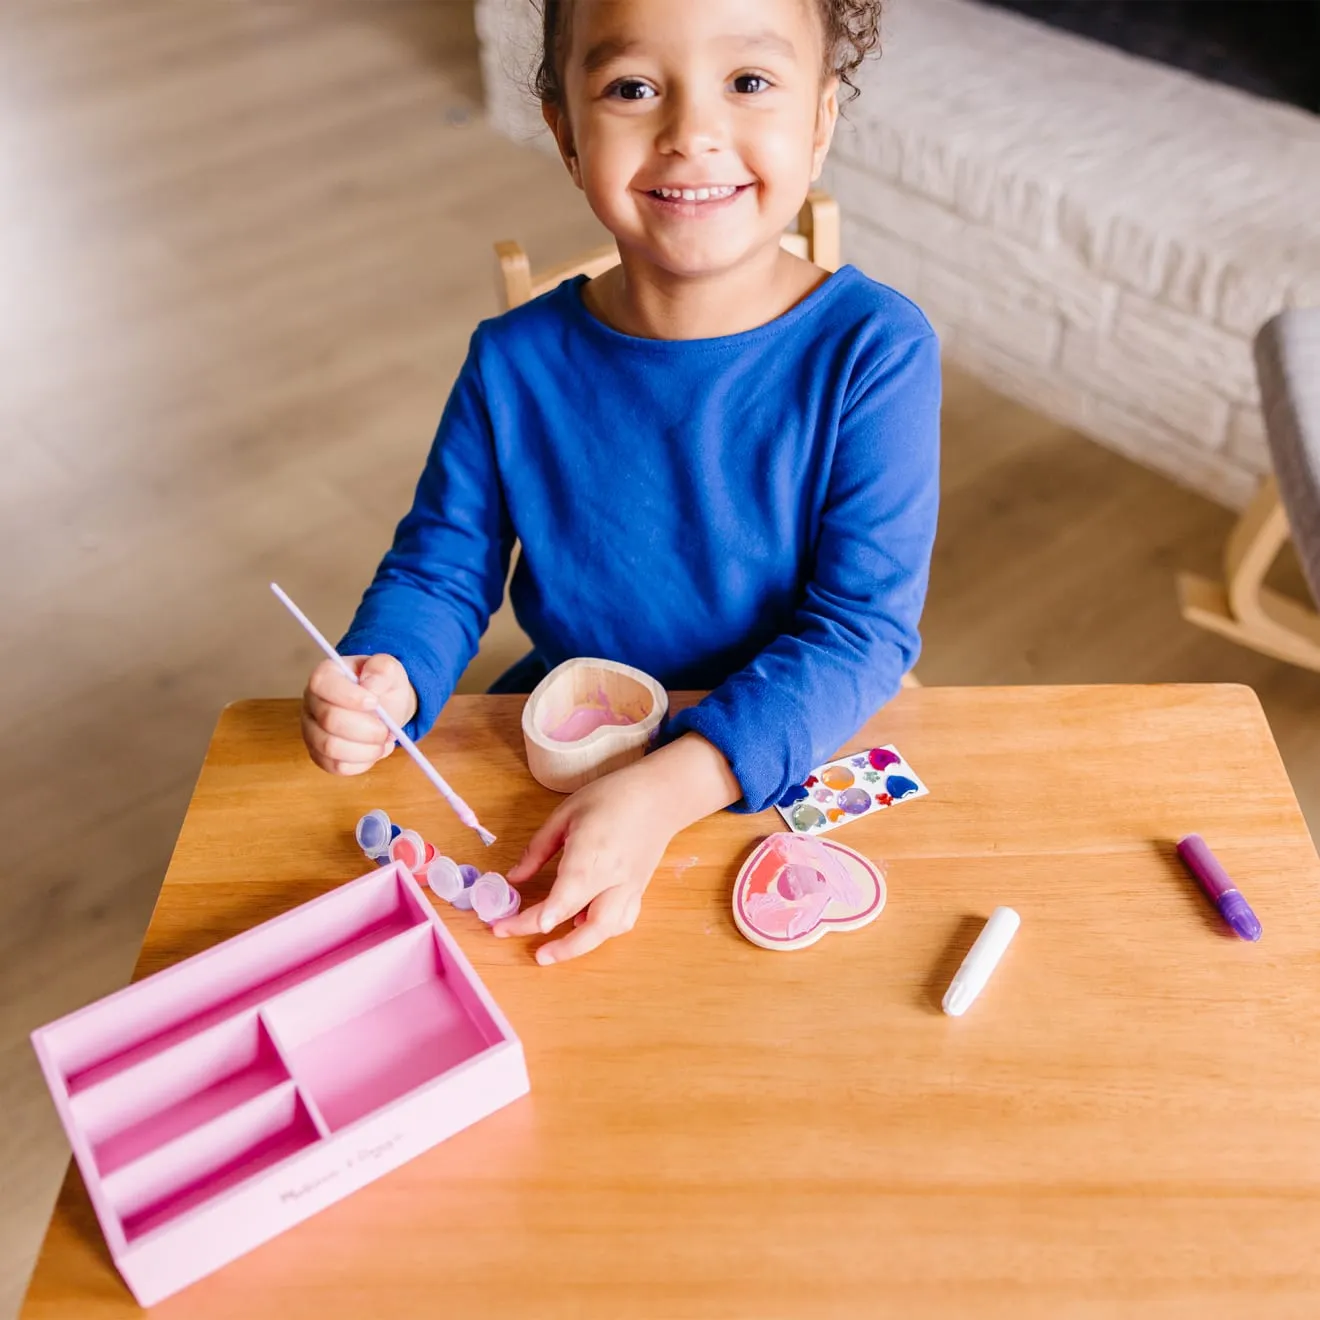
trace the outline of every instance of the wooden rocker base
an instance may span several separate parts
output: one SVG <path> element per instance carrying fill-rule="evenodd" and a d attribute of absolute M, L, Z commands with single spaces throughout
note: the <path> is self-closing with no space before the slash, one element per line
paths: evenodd
<path fill-rule="evenodd" d="M 1265 480 L 1230 537 L 1225 553 L 1225 583 L 1214 582 L 1195 574 L 1179 574 L 1178 583 L 1181 613 L 1188 621 L 1249 648 L 1300 667 L 1320 672 L 1320 614 L 1263 584 L 1266 573 L 1290 534 L 1274 478 Z"/>
<path fill-rule="evenodd" d="M 1320 672 L 1320 647 L 1309 644 L 1303 638 L 1259 632 L 1235 617 L 1229 609 L 1227 594 L 1222 584 L 1193 574 L 1179 574 L 1178 585 L 1181 614 L 1187 621 L 1241 645 L 1286 662 Z M 1271 591 L 1280 603 L 1298 609 L 1302 608 Z"/>

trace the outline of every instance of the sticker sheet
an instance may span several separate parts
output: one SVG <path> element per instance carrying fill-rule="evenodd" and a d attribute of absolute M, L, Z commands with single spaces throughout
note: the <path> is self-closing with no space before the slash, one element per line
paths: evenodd
<path fill-rule="evenodd" d="M 893 745 L 874 748 L 837 759 L 816 769 L 803 784 L 790 790 L 776 806 L 793 833 L 815 836 L 823 834 L 894 804 L 928 795 L 929 791 Z"/>

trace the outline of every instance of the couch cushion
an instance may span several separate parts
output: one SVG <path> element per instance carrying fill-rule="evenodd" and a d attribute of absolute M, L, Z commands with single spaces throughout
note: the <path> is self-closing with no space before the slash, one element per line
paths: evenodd
<path fill-rule="evenodd" d="M 1320 603 L 1320 307 L 1286 311 L 1265 324 L 1256 339 L 1255 350 L 1266 430 L 1283 503 L 1287 512 L 1297 550 L 1314 598 Z"/>

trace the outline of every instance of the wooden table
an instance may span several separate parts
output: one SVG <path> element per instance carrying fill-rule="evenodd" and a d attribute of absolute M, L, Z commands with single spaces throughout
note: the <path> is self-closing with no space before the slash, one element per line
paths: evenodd
<path fill-rule="evenodd" d="M 738 936 L 728 898 L 740 860 L 779 817 L 721 814 L 677 837 L 653 883 L 638 929 L 580 962 L 541 970 L 526 944 L 495 941 L 469 912 L 445 918 L 525 1042 L 533 1094 L 158 1307 L 160 1317 L 712 1317 L 1318 1316 L 1320 1311 L 1320 866 L 1256 699 L 1242 687 L 906 690 L 850 747 L 892 740 L 931 786 L 931 796 L 850 824 L 837 838 L 889 864 L 890 904 L 876 925 L 793 954 L 764 953 Z M 148 932 L 136 975 L 151 973 L 363 872 L 351 829 L 361 811 L 379 804 L 445 849 L 474 855 L 474 843 L 402 755 L 362 780 L 331 780 L 306 763 L 291 701 L 234 705 L 222 716 Z M 484 860 L 506 869 L 554 800 L 524 774 L 516 697 L 453 700 L 429 748 L 500 840 Z M 130 1316 L 136 1308 L 113 1270 L 77 1175 L 71 1173 L 60 1197 L 22 1316 L 27 1320 Z M 1174 838 L 1203 831 L 1256 908 L 1266 932 L 1259 946 L 1233 940 L 1175 859 Z M 938 1000 L 986 914 L 1001 902 L 1022 912 L 1022 929 L 987 991 L 963 1020 L 942 1017 Z"/>

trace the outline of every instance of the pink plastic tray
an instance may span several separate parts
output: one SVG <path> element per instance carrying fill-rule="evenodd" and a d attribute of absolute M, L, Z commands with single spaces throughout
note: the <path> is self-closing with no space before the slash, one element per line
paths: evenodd
<path fill-rule="evenodd" d="M 152 1305 L 523 1095 L 530 1089 L 521 1044 L 411 875 L 396 864 L 359 879 L 32 1033 L 33 1043 L 115 1263 L 139 1303 Z"/>

